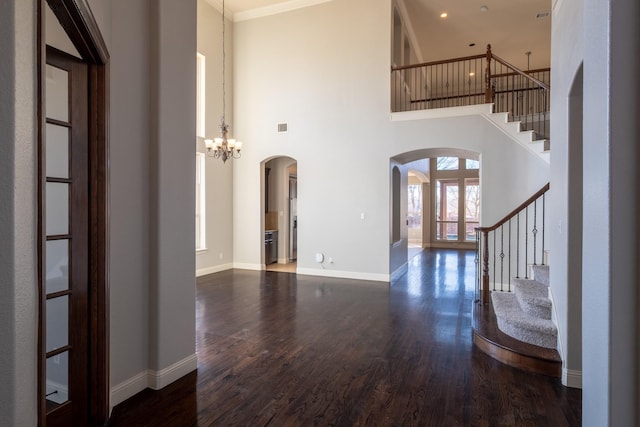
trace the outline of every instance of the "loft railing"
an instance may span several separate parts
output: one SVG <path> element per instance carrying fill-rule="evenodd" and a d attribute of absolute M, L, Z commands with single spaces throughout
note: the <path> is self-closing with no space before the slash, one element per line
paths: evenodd
<path fill-rule="evenodd" d="M 490 290 L 511 291 L 511 277 L 529 279 L 529 265 L 544 265 L 545 237 L 545 201 L 546 193 L 549 189 L 548 183 L 541 189 L 493 226 L 476 228 L 476 262 L 477 266 L 476 283 L 476 301 L 488 302 Z"/>
<path fill-rule="evenodd" d="M 540 139 L 549 139 L 550 68 L 523 71 L 492 53 L 490 44 L 485 54 L 412 65 L 396 66 L 391 68 L 392 111 L 397 112 L 474 105 L 486 103 L 494 103 L 494 112 L 507 112 L 511 114 L 511 119 L 522 121 L 521 130 L 534 130 Z"/>

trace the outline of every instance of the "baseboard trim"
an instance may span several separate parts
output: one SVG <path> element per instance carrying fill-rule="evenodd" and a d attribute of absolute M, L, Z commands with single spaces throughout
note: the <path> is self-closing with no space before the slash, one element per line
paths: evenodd
<path fill-rule="evenodd" d="M 562 384 L 567 387 L 582 389 L 582 372 L 580 371 L 563 368 L 562 371 Z"/>
<path fill-rule="evenodd" d="M 110 397 L 110 409 L 123 402 L 143 390 L 148 387 L 148 370 L 143 371 L 111 388 Z"/>
<path fill-rule="evenodd" d="M 197 369 L 197 354 L 193 354 L 159 371 L 148 370 L 148 379 L 149 387 L 155 390 L 161 389 L 180 378 Z"/>
<path fill-rule="evenodd" d="M 380 274 L 357 272 L 343 271 L 322 269 L 298 268 L 297 270 L 297 274 L 302 275 L 307 275 L 325 277 L 340 278 L 372 281 L 389 282 L 389 274 Z"/>
<path fill-rule="evenodd" d="M 265 268 L 264 264 L 260 264 L 240 263 L 235 263 L 234 261 L 233 265 L 233 269 L 240 269 L 249 270 L 260 271 L 265 269 Z"/>
<path fill-rule="evenodd" d="M 226 263 L 228 264 L 224 264 L 216 266 L 208 267 L 196 270 L 196 277 L 200 277 L 206 275 L 228 270 L 233 269 L 233 264 L 231 263 Z"/>
<path fill-rule="evenodd" d="M 396 280 L 408 271 L 408 262 L 405 262 L 404 264 L 391 273 L 390 277 L 390 281 L 394 281 Z"/>

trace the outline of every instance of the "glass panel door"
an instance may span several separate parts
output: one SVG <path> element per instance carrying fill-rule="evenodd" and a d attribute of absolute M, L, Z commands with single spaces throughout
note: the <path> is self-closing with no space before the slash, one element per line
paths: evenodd
<path fill-rule="evenodd" d="M 457 179 L 440 179 L 436 181 L 436 239 L 444 241 L 458 241 L 459 210 L 459 184 Z"/>
<path fill-rule="evenodd" d="M 88 244 L 89 223 L 88 218 L 88 79 L 87 66 L 77 59 L 47 47 L 47 58 L 45 88 L 45 109 L 46 121 L 42 152 L 43 159 L 41 174 L 45 177 L 42 192 L 44 234 L 42 295 L 44 300 L 42 310 L 44 323 L 40 330 L 43 335 L 43 390 L 47 417 L 45 425 L 86 425 L 88 404 L 87 382 L 88 364 L 88 333 L 89 317 L 88 291 L 89 287 Z"/>
<path fill-rule="evenodd" d="M 467 178 L 465 181 L 465 241 L 475 241 L 476 237 L 475 228 L 479 226 L 480 200 L 480 194 L 479 179 L 475 178 Z"/>

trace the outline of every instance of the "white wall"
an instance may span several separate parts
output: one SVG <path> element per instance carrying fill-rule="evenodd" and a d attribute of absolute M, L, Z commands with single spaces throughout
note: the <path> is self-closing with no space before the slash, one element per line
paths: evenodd
<path fill-rule="evenodd" d="M 638 251 L 639 183 L 638 172 L 639 149 L 640 85 L 637 77 L 640 72 L 640 61 L 637 54 L 640 50 L 640 4 L 633 0 L 584 0 L 584 181 L 583 296 L 583 419 L 588 426 L 635 426 L 640 423 L 638 377 L 640 356 L 638 352 Z M 565 2 L 565 7 L 575 6 L 574 2 Z"/>
<path fill-rule="evenodd" d="M 548 179 L 548 164 L 517 145 L 481 116 L 457 118 L 391 122 L 389 111 L 389 82 L 391 1 L 342 0 L 277 15 L 235 23 L 235 111 L 237 135 L 245 141 L 245 156 L 234 166 L 234 188 L 244 196 L 234 199 L 234 259 L 237 266 L 253 268 L 260 263 L 260 161 L 275 155 L 286 155 L 298 160 L 300 222 L 298 236 L 298 272 L 387 280 L 397 263 L 390 262 L 389 216 L 390 158 L 404 152 L 432 147 L 464 148 L 481 153 L 483 171 L 503 171 L 503 175 L 483 174 L 483 223 L 495 221 L 544 185 Z M 335 261 L 321 268 L 314 260 L 315 252 L 321 252 Z M 289 133 L 276 135 L 276 122 L 289 122 Z"/>
<path fill-rule="evenodd" d="M 110 56 L 110 159 L 111 163 L 110 184 L 110 301 L 110 379 L 112 388 L 147 370 L 149 355 L 149 266 L 150 254 L 149 241 L 150 231 L 149 224 L 151 213 L 149 206 L 150 172 L 150 89 L 148 81 L 151 70 L 148 51 L 150 45 L 151 25 L 148 0 L 133 3 L 121 0 L 111 2 L 112 21 L 118 23 L 117 32 L 106 25 L 101 26 L 101 32 L 111 34 Z M 123 399 L 116 394 L 112 405 Z M 138 386 L 130 392 L 136 392 L 142 386 Z"/>
<path fill-rule="evenodd" d="M 195 98 L 196 2 L 168 0 L 160 2 L 145 0 L 132 3 L 124 0 L 114 0 L 107 5 L 103 1 L 94 12 L 110 51 L 110 294 L 110 378 L 112 394 L 111 406 L 117 404 L 148 386 L 159 388 L 195 368 L 195 261 L 194 246 L 195 166 L 194 152 L 195 130 Z"/>
<path fill-rule="evenodd" d="M 3 1 L 0 17 L 0 49 L 3 59 L 0 64 L 0 126 L 3 130 L 3 140 L 0 146 L 0 239 L 0 343 L 0 381 L 3 385 L 0 389 L 0 424 L 6 425 L 32 426 L 36 424 L 36 386 L 37 312 L 36 203 L 36 92 L 35 22 L 36 18 L 35 2 L 15 1 Z"/>
<path fill-rule="evenodd" d="M 582 1 L 566 1 L 557 3 L 553 10 L 552 29 L 552 79 L 553 85 L 551 93 L 551 187 L 549 195 L 549 226 L 547 230 L 549 234 L 551 259 L 550 281 L 559 332 L 559 350 L 564 359 L 563 378 L 565 385 L 579 387 L 582 368 L 581 327 L 581 316 L 582 306 L 572 299 L 571 291 L 582 286 L 576 279 L 580 265 L 568 262 L 570 254 L 574 256 L 582 249 L 570 247 L 569 232 L 572 218 L 569 214 L 569 198 L 581 192 L 580 188 L 569 189 L 569 180 L 571 172 L 569 168 L 569 94 L 572 84 L 583 58 L 583 24 Z M 580 295 L 573 295 L 574 298 L 580 299 Z"/>
<path fill-rule="evenodd" d="M 207 274 L 231 268 L 233 260 L 233 229 L 230 225 L 233 220 L 233 196 L 232 177 L 235 160 L 224 163 L 220 160 L 207 157 L 205 161 L 206 187 L 206 251 L 199 251 L 196 257 L 196 270 L 198 275 Z M 221 13 L 204 0 L 197 0 L 197 50 L 206 57 L 206 105 L 205 109 L 206 121 L 206 138 L 220 137 L 219 127 L 222 110 L 222 31 Z M 233 118 L 233 54 L 232 50 L 233 32 L 233 23 L 227 18 L 225 33 L 226 57 L 226 121 L 231 124 L 230 134 L 235 136 Z M 206 152 L 203 138 L 197 138 L 196 151 Z"/>

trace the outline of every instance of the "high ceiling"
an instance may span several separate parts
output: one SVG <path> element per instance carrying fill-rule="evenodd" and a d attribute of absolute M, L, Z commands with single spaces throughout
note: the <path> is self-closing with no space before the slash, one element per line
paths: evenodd
<path fill-rule="evenodd" d="M 483 53 L 488 43 L 492 45 L 493 51 L 502 58 L 523 69 L 527 68 L 527 59 L 526 52 L 532 52 L 529 58 L 531 68 L 548 67 L 550 59 L 551 0 L 396 0 L 402 3 L 411 26 L 424 61 L 446 59 Z M 328 0 L 225 0 L 226 11 L 242 19 L 259 16 L 262 10 L 267 14 L 311 4 L 321 3 Z M 221 10 L 222 0 L 206 0 Z M 449 13 L 446 19 L 439 18 L 442 12 Z M 549 14 L 538 19 L 538 14 Z M 473 48 L 468 45 L 475 42 Z"/>
<path fill-rule="evenodd" d="M 403 3 L 424 61 L 431 61 L 485 53 L 486 45 L 491 43 L 493 52 L 502 58 L 523 69 L 527 67 L 527 52 L 531 52 L 530 59 L 530 68 L 548 67 L 550 62 L 551 0 L 397 0 Z M 442 12 L 448 13 L 446 18 L 440 18 Z M 473 42 L 475 46 L 470 47 Z"/>

